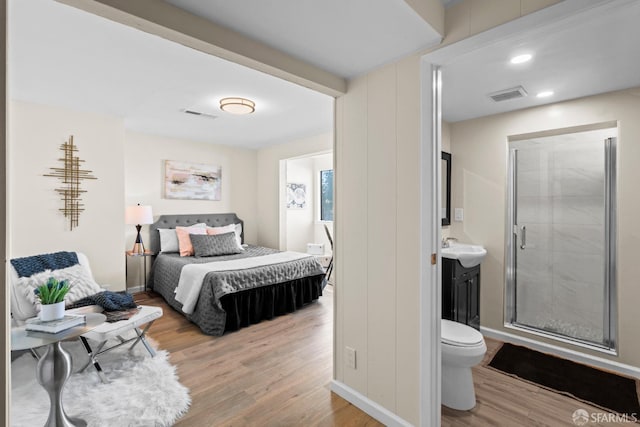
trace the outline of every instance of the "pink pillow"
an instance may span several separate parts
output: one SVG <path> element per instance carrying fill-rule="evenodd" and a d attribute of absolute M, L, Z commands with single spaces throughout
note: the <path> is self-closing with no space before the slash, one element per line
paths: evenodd
<path fill-rule="evenodd" d="M 218 227 L 207 227 L 206 230 L 207 230 L 206 234 L 210 235 L 214 235 L 223 234 L 231 232 L 235 232 L 236 228 L 235 224 L 230 224 L 230 225 Z"/>
<path fill-rule="evenodd" d="M 207 229 L 203 227 L 191 227 L 176 227 L 176 234 L 178 238 L 178 242 L 179 246 L 180 256 L 194 256 L 194 251 L 189 234 L 207 235 Z"/>

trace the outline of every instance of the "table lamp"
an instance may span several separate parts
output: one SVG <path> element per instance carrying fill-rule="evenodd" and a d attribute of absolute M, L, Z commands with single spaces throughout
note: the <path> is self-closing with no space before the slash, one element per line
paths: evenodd
<path fill-rule="evenodd" d="M 145 250 L 140 231 L 143 224 L 153 224 L 153 215 L 151 206 L 137 204 L 134 206 L 127 206 L 125 214 L 125 220 L 126 224 L 136 225 L 137 235 L 132 251 L 132 253 L 141 254 L 145 252 Z"/>

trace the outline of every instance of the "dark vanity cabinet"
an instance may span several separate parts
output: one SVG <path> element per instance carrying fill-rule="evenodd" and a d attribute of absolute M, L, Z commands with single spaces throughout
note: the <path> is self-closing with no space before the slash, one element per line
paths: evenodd
<path fill-rule="evenodd" d="M 479 320 L 480 316 L 479 308 L 480 290 L 480 265 L 469 268 L 463 267 L 457 260 L 445 258 L 442 258 L 443 265 L 442 272 L 442 318 L 466 324 L 479 330 L 480 324 Z"/>

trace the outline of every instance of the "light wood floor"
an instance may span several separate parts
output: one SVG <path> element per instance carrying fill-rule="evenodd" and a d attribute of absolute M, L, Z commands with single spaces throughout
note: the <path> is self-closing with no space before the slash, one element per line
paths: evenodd
<path fill-rule="evenodd" d="M 333 295 L 328 287 L 328 291 L 318 302 L 292 314 L 261 323 L 221 337 L 213 337 L 202 334 L 198 328 L 166 304 L 161 297 L 152 293 L 135 295 L 138 303 L 162 306 L 165 314 L 151 328 L 150 335 L 161 348 L 170 351 L 172 364 L 176 365 L 180 381 L 191 390 L 192 404 L 189 411 L 176 425 L 180 427 L 199 426 L 383 426 L 346 401 L 330 392 L 329 385 L 332 374 L 332 309 Z M 498 341 L 487 339 L 488 351 L 484 361 L 473 370 L 478 405 L 472 410 L 465 412 L 442 408 L 442 426 L 551 426 L 574 426 L 571 416 L 578 407 L 585 409 L 590 413 L 602 410 L 500 373 L 485 366 L 500 346 Z M 589 423 L 588 425 L 614 425 Z"/>
<path fill-rule="evenodd" d="M 580 408 L 584 409 L 589 413 L 603 413 L 603 410 L 586 404 L 582 402 L 537 386 L 499 372 L 486 366 L 500 347 L 502 342 L 485 338 L 488 350 L 482 363 L 473 368 L 473 372 L 476 395 L 476 407 L 469 411 L 458 411 L 442 407 L 442 427 L 457 426 L 504 426 L 508 427 L 527 426 L 547 426 L 551 427 L 570 426 L 575 426 L 572 420 L 573 412 Z M 587 426 L 612 426 L 618 424 L 589 422 Z"/>
<path fill-rule="evenodd" d="M 160 296 L 152 294 L 136 294 L 136 301 L 141 304 L 162 306 L 165 314 L 152 327 L 149 334 L 161 348 L 169 351 L 171 362 L 176 366 L 181 383 L 190 389 L 192 403 L 189 412 L 175 425 L 181 427 L 244 426 L 383 426 L 381 424 L 345 400 L 330 392 L 329 383 L 332 377 L 333 294 L 328 286 L 319 301 L 293 313 L 218 337 L 204 336 L 197 327 L 167 305 Z"/>

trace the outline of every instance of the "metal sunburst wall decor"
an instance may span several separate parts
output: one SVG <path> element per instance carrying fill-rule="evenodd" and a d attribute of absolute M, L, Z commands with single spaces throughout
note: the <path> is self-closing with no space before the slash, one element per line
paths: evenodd
<path fill-rule="evenodd" d="M 60 149 L 64 152 L 64 157 L 57 159 L 63 163 L 63 167 L 59 168 L 50 168 L 51 173 L 43 175 L 49 177 L 54 177 L 60 179 L 63 186 L 55 189 L 64 203 L 64 207 L 59 209 L 70 222 L 70 230 L 78 226 L 80 213 L 84 211 L 84 205 L 79 195 L 87 191 L 81 189 L 81 184 L 82 180 L 91 179 L 95 180 L 98 177 L 91 175 L 92 171 L 80 169 L 80 164 L 85 162 L 75 155 L 78 149 L 73 142 L 73 134 L 66 143 L 61 144 Z"/>

